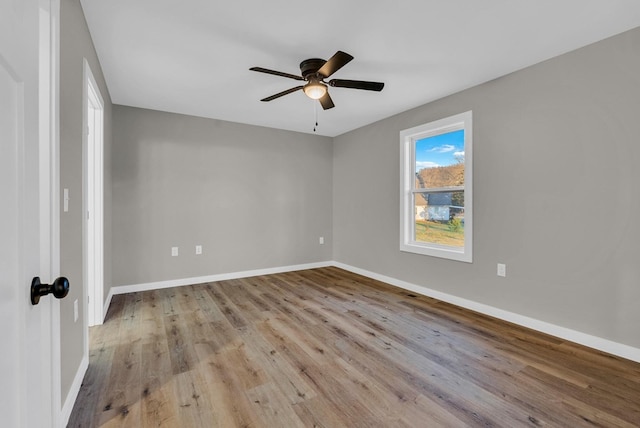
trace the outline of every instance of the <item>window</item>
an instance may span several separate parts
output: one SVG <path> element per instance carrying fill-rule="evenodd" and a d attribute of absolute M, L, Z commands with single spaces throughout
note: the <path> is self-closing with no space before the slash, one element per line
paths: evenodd
<path fill-rule="evenodd" d="M 445 258 L 472 263 L 472 111 L 464 113 L 402 131 L 400 135 L 401 157 L 401 231 L 400 250 L 420 254 Z"/>

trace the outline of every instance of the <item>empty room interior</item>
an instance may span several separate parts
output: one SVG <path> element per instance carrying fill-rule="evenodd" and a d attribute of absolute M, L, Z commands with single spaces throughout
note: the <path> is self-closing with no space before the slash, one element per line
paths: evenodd
<path fill-rule="evenodd" d="M 506 1 L 292 2 L 207 2 L 59 0 L 60 271 L 71 283 L 68 295 L 60 301 L 60 426 L 281 427 L 640 426 L 640 4 L 631 0 Z"/>

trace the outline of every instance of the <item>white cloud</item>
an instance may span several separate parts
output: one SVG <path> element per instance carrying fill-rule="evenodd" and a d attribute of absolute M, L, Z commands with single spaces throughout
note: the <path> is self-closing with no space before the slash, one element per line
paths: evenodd
<path fill-rule="evenodd" d="M 458 152 L 454 152 L 453 156 L 456 157 L 463 157 L 465 156 L 465 152 L 463 151 L 456 151 Z"/>
<path fill-rule="evenodd" d="M 447 153 L 455 150 L 455 146 L 451 145 L 443 145 L 441 146 L 435 147 L 429 150 L 430 152 L 443 153 Z"/>
<path fill-rule="evenodd" d="M 416 161 L 416 171 L 418 171 L 425 168 L 430 168 L 439 167 L 440 165 L 434 162 L 428 161 Z"/>

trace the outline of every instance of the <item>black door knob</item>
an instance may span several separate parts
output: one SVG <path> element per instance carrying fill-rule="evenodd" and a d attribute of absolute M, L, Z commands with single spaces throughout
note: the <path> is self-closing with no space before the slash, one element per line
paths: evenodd
<path fill-rule="evenodd" d="M 48 294 L 52 294 L 59 299 L 63 298 L 69 293 L 69 282 L 67 278 L 63 277 L 57 278 L 51 285 L 47 284 L 41 284 L 39 277 L 34 277 L 31 286 L 31 301 L 33 305 L 37 305 L 41 296 L 44 296 Z"/>

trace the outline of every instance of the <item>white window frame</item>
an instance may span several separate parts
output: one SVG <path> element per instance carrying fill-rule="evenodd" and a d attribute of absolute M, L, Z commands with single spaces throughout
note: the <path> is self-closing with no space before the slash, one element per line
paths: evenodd
<path fill-rule="evenodd" d="M 472 179 L 473 175 L 472 166 L 472 110 L 401 131 L 400 136 L 400 170 L 401 174 L 400 205 L 400 251 L 432 256 L 465 262 L 472 263 L 473 233 L 473 186 Z M 415 240 L 415 218 L 414 195 L 423 192 L 416 189 L 415 184 L 415 149 L 416 141 L 426 138 L 458 130 L 464 129 L 464 148 L 465 152 L 464 161 L 465 166 L 464 187 L 464 198 L 465 202 L 464 213 L 464 247 L 460 248 L 432 243 L 419 242 Z"/>

